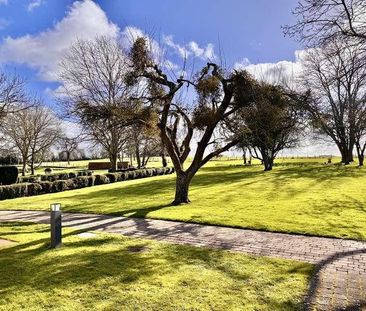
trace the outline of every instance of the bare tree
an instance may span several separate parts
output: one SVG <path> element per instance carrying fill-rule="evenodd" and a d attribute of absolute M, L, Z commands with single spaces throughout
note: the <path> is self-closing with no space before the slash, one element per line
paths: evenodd
<path fill-rule="evenodd" d="M 348 37 L 357 38 L 364 42 L 366 41 L 366 2 L 363 0 L 300 0 L 293 14 L 298 18 L 297 24 L 284 27 L 285 34 L 295 37 L 302 42 L 307 43 L 313 46 L 324 43 L 335 37 Z"/>
<path fill-rule="evenodd" d="M 101 146 L 104 151 L 108 156 L 111 162 L 111 169 L 115 171 L 118 169 L 118 158 L 119 154 L 123 152 L 126 145 L 128 141 L 130 132 L 128 131 L 126 127 L 116 127 L 115 122 L 113 121 L 106 120 L 104 121 L 95 121 L 89 126 L 85 124 L 84 132 L 88 140 L 88 138 L 96 145 Z"/>
<path fill-rule="evenodd" d="M 35 172 L 35 164 L 42 162 L 52 146 L 55 144 L 59 136 L 60 130 L 60 124 L 58 119 L 53 114 L 51 110 L 42 105 L 37 101 L 32 108 L 24 109 L 19 109 L 18 111 L 8 115 L 2 124 L 2 130 L 11 146 L 18 151 L 21 157 L 23 165 L 22 170 L 22 175 L 24 176 L 26 172 L 26 166 L 29 164 L 32 176 Z"/>
<path fill-rule="evenodd" d="M 152 126 L 147 128 L 143 126 L 136 124 L 131 127 L 129 143 L 134 151 L 137 164 L 137 168 L 145 167 L 150 159 L 151 157 L 159 155 L 161 152 L 161 140 L 159 134 L 159 130 L 156 126 Z"/>
<path fill-rule="evenodd" d="M 249 105 L 251 100 L 253 79 L 245 72 L 235 72 L 225 75 L 219 66 L 213 63 L 208 63 L 194 79 L 185 79 L 181 77 L 177 79 L 169 78 L 167 74 L 163 72 L 160 66 L 156 62 L 148 49 L 145 38 L 138 38 L 134 43 L 131 53 L 131 57 L 133 61 L 135 77 L 146 79 L 151 83 L 151 99 L 157 100 L 160 105 L 158 125 L 161 138 L 177 172 L 175 198 L 173 202 L 174 205 L 190 202 L 188 194 L 191 181 L 197 171 L 211 159 L 228 150 L 239 142 L 239 138 L 233 137 L 230 141 L 220 144 L 215 140 L 214 133 L 223 121 L 242 107 Z M 189 104 L 180 102 L 179 93 L 184 85 L 191 86 L 197 95 L 197 100 Z M 199 137 L 197 147 L 193 152 L 191 148 L 192 139 L 195 134 Z M 184 165 L 191 151 L 193 159 L 187 169 Z"/>
<path fill-rule="evenodd" d="M 365 95 L 361 102 L 356 104 L 358 105 L 357 113 L 357 117 L 355 123 L 355 143 L 357 154 L 359 165 L 359 166 L 363 166 L 364 164 L 364 156 L 366 148 L 366 95 Z"/>
<path fill-rule="evenodd" d="M 25 83 L 23 79 L 19 76 L 15 74 L 11 75 L 1 71 L 0 76 L 0 120 L 5 117 L 8 113 L 16 111 L 20 109 L 23 109 L 27 107 L 24 104 L 27 98 L 25 88 Z"/>
<path fill-rule="evenodd" d="M 143 119 L 149 117 L 148 111 L 143 107 L 139 101 L 134 99 L 139 88 L 131 88 L 126 85 L 126 80 L 130 67 L 128 57 L 116 40 L 112 38 L 101 37 L 91 41 L 77 41 L 66 54 L 60 64 L 61 71 L 60 78 L 63 83 L 61 98 L 70 116 L 75 117 L 81 124 L 85 131 L 94 141 L 102 146 L 108 154 L 111 162 L 111 169 L 116 171 L 118 155 L 124 143 L 125 138 L 123 134 L 129 126 L 138 122 L 144 123 Z"/>
<path fill-rule="evenodd" d="M 363 135 L 365 127 L 364 117 L 365 111 L 365 97 L 366 75 L 365 57 L 362 51 L 363 47 L 361 43 L 354 42 L 349 40 L 334 38 L 325 45 L 320 48 L 309 50 L 306 54 L 302 61 L 303 68 L 302 84 L 310 91 L 311 95 L 305 103 L 305 108 L 315 129 L 326 135 L 335 142 L 342 156 L 342 163 L 349 164 L 353 159 L 353 150 L 357 139 L 360 140 Z"/>
<path fill-rule="evenodd" d="M 75 137 L 70 137 L 65 134 L 59 138 L 58 142 L 59 148 L 61 153 L 65 154 L 66 161 L 70 164 L 70 161 L 73 155 L 74 157 L 76 152 L 78 152 L 78 148 L 81 141 L 81 136 L 79 135 Z"/>

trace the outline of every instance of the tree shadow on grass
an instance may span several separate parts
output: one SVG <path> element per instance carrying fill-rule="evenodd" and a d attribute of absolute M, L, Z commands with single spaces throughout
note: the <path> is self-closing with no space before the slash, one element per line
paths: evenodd
<path fill-rule="evenodd" d="M 311 194 L 314 186 L 318 192 L 321 187 L 329 188 L 328 183 L 336 180 L 341 177 L 354 177 L 361 176 L 358 168 L 333 165 L 322 165 L 310 163 L 288 165 L 279 164 L 272 172 L 263 172 L 262 166 L 211 166 L 205 167 L 194 177 L 191 187 L 191 192 L 194 197 L 194 203 L 201 201 L 211 196 L 217 196 L 218 208 L 221 209 L 230 203 L 231 196 L 226 194 L 225 191 L 220 192 L 220 186 L 230 185 L 231 192 L 239 188 L 237 196 L 244 195 L 247 187 L 252 193 L 263 188 L 269 198 L 275 198 L 279 195 L 283 198 L 292 198 L 307 191 Z M 100 213 L 109 215 L 144 218 L 157 211 L 167 209 L 184 209 L 184 206 L 174 207 L 170 204 L 174 197 L 175 179 L 171 176 L 163 176 L 155 178 L 142 180 L 137 183 L 123 182 L 109 186 L 99 186 L 77 193 L 70 191 L 60 195 L 66 200 L 62 207 L 65 212 Z M 326 207 L 333 213 L 337 213 L 337 208 L 331 201 Z M 305 180 L 304 186 L 293 186 L 299 178 Z M 362 209 L 362 201 L 356 204 L 358 210 Z M 313 214 L 314 209 L 308 209 Z M 304 213 L 308 212 L 304 208 Z M 195 222 L 195 218 L 190 220 Z"/>
<path fill-rule="evenodd" d="M 86 284 L 96 284 L 100 280 L 108 279 L 108 283 L 103 285 L 106 290 L 105 295 L 99 299 L 108 299 L 108 295 L 112 294 L 108 287 L 118 286 L 127 289 L 140 281 L 150 283 L 153 287 L 155 279 L 163 275 L 171 276 L 183 266 L 192 266 L 201 267 L 200 270 L 208 269 L 220 272 L 224 276 L 236 282 L 246 288 L 252 279 L 256 276 L 262 265 L 273 265 L 273 269 L 278 269 L 276 273 L 309 274 L 305 264 L 297 264 L 290 269 L 285 264 L 282 268 L 278 262 L 267 259 L 257 259 L 245 257 L 241 260 L 242 268 L 238 269 L 228 263 L 225 252 L 187 246 L 178 246 L 125 238 L 116 239 L 110 235 L 105 235 L 87 240 L 74 239 L 74 235 L 79 231 L 65 233 L 64 248 L 49 251 L 47 238 L 40 238 L 33 240 L 30 233 L 27 241 L 12 247 L 0 251 L 0 300 L 10 298 L 14 292 L 27 292 L 33 289 L 50 295 L 50 300 L 56 291 L 62 294 L 63 290 L 70 290 L 70 286 L 76 290 Z M 260 291 L 273 287 L 273 282 L 264 280 L 263 288 L 258 288 L 258 301 L 264 301 L 274 307 L 272 310 L 296 310 L 299 306 L 295 301 L 284 301 L 268 298 L 264 298 Z M 182 274 L 179 285 L 175 290 L 179 292 L 179 287 L 185 288 L 191 285 L 192 280 Z M 131 247 L 147 247 L 147 251 L 139 253 L 130 252 Z M 24 235 L 28 231 L 28 224 L 15 224 L 19 227 L 24 226 L 26 231 L 18 233 Z M 201 274 L 197 270 L 195 278 L 198 283 Z M 44 229 L 42 225 L 34 233 L 42 233 Z M 2 224 L 11 227 L 14 223 Z"/>

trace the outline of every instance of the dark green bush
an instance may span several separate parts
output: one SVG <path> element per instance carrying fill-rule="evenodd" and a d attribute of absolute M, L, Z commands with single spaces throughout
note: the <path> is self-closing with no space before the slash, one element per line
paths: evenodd
<path fill-rule="evenodd" d="M 104 176 L 107 176 L 109 179 L 110 183 L 113 183 L 118 181 L 118 178 L 120 173 L 108 173 Z"/>
<path fill-rule="evenodd" d="M 33 176 L 29 178 L 29 182 L 32 183 L 39 183 L 41 180 L 40 176 Z"/>
<path fill-rule="evenodd" d="M 155 175 L 153 175 L 154 169 L 147 169 L 146 172 L 146 177 L 151 177 Z"/>
<path fill-rule="evenodd" d="M 80 176 L 92 176 L 93 171 L 89 170 L 85 170 L 81 171 L 78 171 L 77 174 L 78 178 Z"/>
<path fill-rule="evenodd" d="M 34 176 L 25 178 L 22 180 L 35 181 L 31 183 L 22 183 L 10 185 L 0 186 L 0 200 L 9 199 L 25 196 L 30 196 L 49 193 L 82 188 L 97 185 L 101 185 L 119 181 L 148 177 L 159 175 L 169 174 L 174 172 L 174 168 L 154 168 L 150 169 L 131 170 L 125 172 L 111 173 L 105 175 L 101 174 L 86 176 L 81 176 L 64 180 L 58 180 L 58 178 L 65 178 L 65 174 L 54 174 L 51 176 L 45 176 L 56 180 L 52 181 L 44 181 L 36 182 L 44 176 Z M 66 175 L 70 177 L 70 173 Z M 90 173 L 84 173 L 87 175 Z"/>
<path fill-rule="evenodd" d="M 135 179 L 137 175 L 135 170 L 133 171 L 129 171 L 128 174 L 128 179 Z"/>
<path fill-rule="evenodd" d="M 42 193 L 42 186 L 38 183 L 30 183 L 29 185 L 28 183 L 27 196 L 31 196 L 38 195 Z"/>
<path fill-rule="evenodd" d="M 137 178 L 143 178 L 144 176 L 144 170 L 142 169 L 135 171 L 135 178 L 139 179 Z"/>
<path fill-rule="evenodd" d="M 88 187 L 94 186 L 95 180 L 95 176 L 94 176 L 90 175 L 92 176 L 87 176 L 88 180 Z"/>
<path fill-rule="evenodd" d="M 77 174 L 74 172 L 70 172 L 68 175 L 69 178 L 72 179 L 77 177 Z"/>
<path fill-rule="evenodd" d="M 74 180 L 76 184 L 76 188 L 78 189 L 80 188 L 84 188 L 89 186 L 89 177 L 87 176 L 80 176 L 74 179 Z"/>
<path fill-rule="evenodd" d="M 96 177 L 95 178 L 94 185 L 99 185 L 108 184 L 110 182 L 108 177 L 106 175 L 98 174 L 94 176 Z"/>
<path fill-rule="evenodd" d="M 42 188 L 42 193 L 51 193 L 52 187 L 52 182 L 46 181 L 42 181 L 38 184 L 40 184 Z"/>
<path fill-rule="evenodd" d="M 127 173 L 123 172 L 119 173 L 118 174 L 118 178 L 117 180 L 118 182 L 123 181 L 127 179 Z"/>
<path fill-rule="evenodd" d="M 67 173 L 60 173 L 58 177 L 58 180 L 68 180 L 69 178 L 69 174 Z"/>
<path fill-rule="evenodd" d="M 157 175 L 164 175 L 164 168 L 157 168 Z"/>
<path fill-rule="evenodd" d="M 18 170 L 16 166 L 0 166 L 0 185 L 10 185 L 16 183 L 18 178 Z"/>
<path fill-rule="evenodd" d="M 19 176 L 18 181 L 21 183 L 37 183 L 41 181 L 41 176 L 37 175 L 34 176 L 20 177 Z"/>
<path fill-rule="evenodd" d="M 54 192 L 62 192 L 68 189 L 68 182 L 65 180 L 57 180 L 53 182 L 52 183 L 51 191 Z"/>
<path fill-rule="evenodd" d="M 25 183 L 18 183 L 20 184 L 16 184 L 0 186 L 0 200 L 10 199 L 22 197 L 26 196 L 27 192 L 27 189 L 29 184 Z"/>
<path fill-rule="evenodd" d="M 74 179 L 69 179 L 65 181 L 66 183 L 66 187 L 67 189 L 65 190 L 72 190 L 80 188 L 78 187 L 78 183 L 76 179 L 77 178 L 72 178 Z"/>

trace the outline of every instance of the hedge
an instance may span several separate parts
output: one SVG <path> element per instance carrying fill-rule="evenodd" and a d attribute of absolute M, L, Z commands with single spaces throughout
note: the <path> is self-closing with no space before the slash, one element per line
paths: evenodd
<path fill-rule="evenodd" d="M 0 185 L 9 185 L 17 182 L 18 176 L 18 168 L 15 166 L 0 166 Z"/>
<path fill-rule="evenodd" d="M 174 173 L 174 168 L 165 167 L 167 168 L 156 168 L 144 169 L 122 172 L 103 174 L 99 174 L 88 176 L 80 176 L 74 177 L 64 180 L 43 180 L 39 179 L 38 182 L 26 182 L 10 185 L 0 186 L 0 200 L 11 199 L 21 197 L 38 195 L 43 194 L 59 192 L 76 189 L 106 184 L 128 180 L 166 174 L 170 174 Z M 69 177 L 77 175 L 69 173 Z M 60 176 L 64 174 L 56 174 Z"/>
<path fill-rule="evenodd" d="M 84 176 L 86 177 L 88 176 L 92 176 L 93 172 L 88 170 L 84 170 L 82 171 L 78 171 L 66 173 L 56 173 L 44 175 L 40 175 L 25 177 L 19 177 L 20 182 L 23 183 L 38 183 L 42 181 L 48 181 L 53 182 L 59 180 L 66 180 Z"/>

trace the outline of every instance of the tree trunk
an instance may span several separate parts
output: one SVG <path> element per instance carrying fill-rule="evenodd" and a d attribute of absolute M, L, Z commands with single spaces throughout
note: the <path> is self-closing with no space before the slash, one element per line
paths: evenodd
<path fill-rule="evenodd" d="M 35 174 L 34 165 L 34 159 L 31 159 L 30 167 L 31 171 L 31 175 L 34 175 Z"/>
<path fill-rule="evenodd" d="M 22 167 L 22 176 L 25 176 L 26 174 L 26 162 L 27 161 L 23 160 Z"/>
<path fill-rule="evenodd" d="M 346 165 L 351 164 L 349 163 L 353 162 L 353 155 L 352 150 L 350 150 L 347 148 L 341 148 L 340 150 L 342 158 L 341 162 L 345 164 Z"/>
<path fill-rule="evenodd" d="M 110 155 L 111 171 L 114 172 L 118 170 L 118 155 L 116 154 L 112 154 L 114 155 Z"/>
<path fill-rule="evenodd" d="M 364 155 L 363 154 L 359 154 L 358 157 L 359 166 L 363 166 L 364 160 Z"/>
<path fill-rule="evenodd" d="M 68 165 L 70 165 L 70 154 L 71 154 L 68 150 L 66 153 L 67 161 Z"/>
<path fill-rule="evenodd" d="M 356 147 L 358 159 L 359 165 L 360 167 L 363 166 L 364 160 L 364 150 L 362 150 L 361 146 L 357 143 L 356 142 Z"/>
<path fill-rule="evenodd" d="M 176 184 L 175 198 L 172 204 L 175 205 L 185 204 L 190 203 L 189 196 L 189 187 L 192 177 L 188 175 L 184 172 L 180 173 L 177 173 Z"/>
<path fill-rule="evenodd" d="M 246 150 L 243 149 L 243 156 L 242 154 L 243 158 L 243 164 L 246 165 L 247 163 Z"/>
<path fill-rule="evenodd" d="M 271 158 L 267 158 L 269 159 L 265 159 L 263 162 L 264 166 L 264 171 L 271 171 L 273 167 L 273 159 Z"/>
<path fill-rule="evenodd" d="M 164 152 L 163 151 L 161 155 L 162 163 L 163 167 L 167 167 L 167 162 L 166 157 Z"/>
<path fill-rule="evenodd" d="M 137 164 L 137 168 L 141 168 L 141 163 L 140 152 L 138 144 L 136 144 L 135 149 L 135 153 Z"/>

